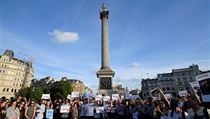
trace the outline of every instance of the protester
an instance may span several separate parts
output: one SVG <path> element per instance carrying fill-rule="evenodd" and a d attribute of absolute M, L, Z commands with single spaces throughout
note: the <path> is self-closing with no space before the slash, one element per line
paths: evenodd
<path fill-rule="evenodd" d="M 6 113 L 6 119 L 19 119 L 20 115 L 20 111 L 19 110 L 16 106 L 17 105 L 17 101 L 15 99 L 12 103 L 11 101 L 11 104 L 9 108 L 7 108 Z"/>
<path fill-rule="evenodd" d="M 26 108 L 25 113 L 25 118 L 28 119 L 34 119 L 35 118 L 35 114 L 36 110 L 35 101 L 32 99 L 30 102 L 29 106 Z"/>

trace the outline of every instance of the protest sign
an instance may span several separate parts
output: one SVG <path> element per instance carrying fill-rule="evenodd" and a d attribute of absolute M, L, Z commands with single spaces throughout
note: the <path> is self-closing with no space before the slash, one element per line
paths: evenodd
<path fill-rule="evenodd" d="M 68 105 L 62 105 L 60 109 L 60 113 L 68 113 L 70 109 L 70 106 Z"/>
<path fill-rule="evenodd" d="M 76 98 L 79 97 L 79 92 L 72 92 L 71 95 L 72 98 Z"/>
<path fill-rule="evenodd" d="M 206 73 L 196 76 L 196 79 L 198 82 L 201 92 L 202 96 L 201 94 L 203 102 L 210 102 L 210 73 Z"/>
<path fill-rule="evenodd" d="M 185 90 L 181 90 L 183 91 L 179 91 L 179 96 L 180 96 L 184 97 L 188 95 L 188 92 Z"/>
<path fill-rule="evenodd" d="M 41 100 L 42 99 L 47 99 L 45 100 L 50 99 L 50 94 L 42 94 Z"/>
<path fill-rule="evenodd" d="M 125 98 L 124 95 L 121 95 L 120 98 L 123 99 Z"/>
<path fill-rule="evenodd" d="M 120 99 L 119 94 L 112 94 L 112 100 L 119 100 Z"/>
<path fill-rule="evenodd" d="M 131 99 L 137 99 L 141 97 L 138 95 L 132 95 Z"/>
<path fill-rule="evenodd" d="M 197 81 L 193 81 L 195 82 L 190 82 L 190 84 L 192 88 L 195 93 L 199 90 L 199 85 Z"/>
<path fill-rule="evenodd" d="M 105 101 L 109 101 L 110 100 L 110 96 L 104 96 L 103 99 Z"/>
<path fill-rule="evenodd" d="M 46 114 L 46 119 L 53 119 L 53 114 L 54 110 L 52 109 L 47 109 Z"/>
<path fill-rule="evenodd" d="M 104 107 L 96 107 L 96 113 L 102 113 L 104 111 Z"/>
<path fill-rule="evenodd" d="M 132 99 L 132 94 L 125 94 L 125 99 Z"/>
<path fill-rule="evenodd" d="M 67 99 L 71 100 L 69 99 L 71 99 L 71 95 L 69 94 L 68 93 Z"/>
<path fill-rule="evenodd" d="M 172 97 L 171 94 L 165 94 L 163 95 L 167 98 L 171 98 Z"/>

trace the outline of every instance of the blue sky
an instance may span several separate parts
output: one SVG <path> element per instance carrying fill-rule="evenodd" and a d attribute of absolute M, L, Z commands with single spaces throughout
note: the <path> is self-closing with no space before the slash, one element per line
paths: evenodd
<path fill-rule="evenodd" d="M 83 81 L 86 86 L 96 89 L 98 85 L 98 80 L 95 72 L 100 68 L 101 58 L 100 54 L 101 32 L 101 22 L 99 18 L 99 12 L 102 2 L 106 4 L 107 8 L 110 12 L 109 17 L 109 34 L 110 56 L 110 64 L 112 68 L 116 73 L 113 82 L 117 84 L 121 84 L 131 89 L 140 87 L 141 78 L 155 77 L 157 73 L 169 72 L 174 68 L 180 68 L 187 67 L 193 63 L 199 65 L 201 70 L 210 70 L 210 40 L 209 36 L 210 32 L 209 18 L 208 17 L 210 9 L 208 0 L 0 0 L 0 53 L 2 54 L 5 49 L 9 49 L 14 50 L 16 57 L 27 59 L 32 59 L 34 63 L 35 78 L 42 78 L 47 76 L 51 76 L 59 79 L 64 76 L 71 78 L 77 78 Z"/>

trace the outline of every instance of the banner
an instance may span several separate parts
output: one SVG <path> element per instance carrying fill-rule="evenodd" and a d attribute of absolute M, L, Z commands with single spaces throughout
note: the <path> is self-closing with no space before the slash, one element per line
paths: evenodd
<path fill-rule="evenodd" d="M 62 105 L 60 109 L 60 113 L 68 113 L 70 109 L 70 106 L 68 105 Z"/>
<path fill-rule="evenodd" d="M 50 99 L 50 94 L 42 94 L 41 100 L 42 99 L 47 99 L 45 100 Z"/>
<path fill-rule="evenodd" d="M 79 92 L 72 92 L 71 95 L 72 98 L 76 98 L 79 97 Z"/>
<path fill-rule="evenodd" d="M 210 102 L 210 73 L 206 73 L 204 74 L 203 74 L 196 76 L 196 79 L 198 82 L 201 92 L 202 96 L 201 94 L 203 102 Z"/>
<path fill-rule="evenodd" d="M 49 119 L 53 119 L 53 114 L 54 110 L 52 109 L 47 109 L 46 114 L 46 118 Z"/>
<path fill-rule="evenodd" d="M 188 92 L 185 90 L 181 90 L 183 91 L 179 91 L 179 96 L 180 96 L 184 97 L 188 95 Z"/>
<path fill-rule="evenodd" d="M 112 94 L 112 100 L 119 100 L 120 99 L 119 94 Z"/>

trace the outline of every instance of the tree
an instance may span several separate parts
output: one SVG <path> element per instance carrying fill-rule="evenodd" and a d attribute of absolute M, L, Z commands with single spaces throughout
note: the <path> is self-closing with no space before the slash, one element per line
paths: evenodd
<path fill-rule="evenodd" d="M 57 98 L 64 99 L 68 96 L 67 95 L 71 93 L 72 89 L 70 84 L 68 80 L 64 81 L 65 80 L 62 80 L 58 83 L 60 84 L 56 87 L 56 91 L 51 92 L 53 95 L 53 92 L 55 93 L 55 97 Z"/>

